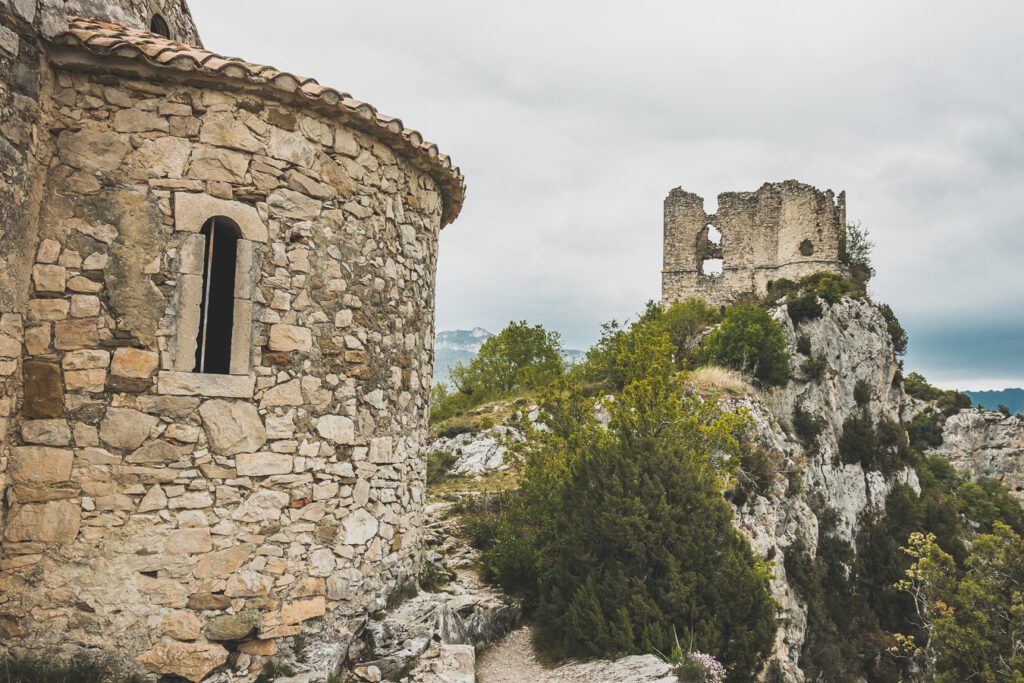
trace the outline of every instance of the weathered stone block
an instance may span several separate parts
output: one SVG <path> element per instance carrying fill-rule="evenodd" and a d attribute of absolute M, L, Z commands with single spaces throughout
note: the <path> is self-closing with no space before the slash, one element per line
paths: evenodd
<path fill-rule="evenodd" d="M 291 473 L 293 466 L 293 459 L 290 455 L 266 452 L 258 453 L 239 453 L 235 459 L 236 469 L 238 476 L 266 476 Z"/>
<path fill-rule="evenodd" d="M 57 143 L 57 152 L 61 161 L 68 166 L 86 171 L 107 173 L 113 171 L 119 167 L 131 149 L 128 137 L 111 131 L 104 131 L 84 128 L 78 131 L 64 131 L 59 135 Z"/>
<path fill-rule="evenodd" d="M 158 393 L 185 396 L 199 396 L 233 398 L 252 398 L 255 386 L 255 378 L 250 376 L 230 375 L 219 375 L 184 372 L 160 372 L 158 378 Z"/>
<path fill-rule="evenodd" d="M 110 354 L 107 350 L 89 349 L 70 351 L 72 352 L 66 353 L 62 361 L 62 366 L 65 371 L 70 370 L 82 370 L 108 367 L 110 363 Z"/>
<path fill-rule="evenodd" d="M 148 379 L 156 370 L 159 363 L 159 355 L 153 352 L 132 348 L 117 348 L 114 353 L 110 369 L 111 374 L 122 377 Z"/>
<path fill-rule="evenodd" d="M 22 412 L 25 417 L 34 418 L 53 418 L 63 416 L 64 411 L 63 399 L 64 395 L 60 369 L 56 364 L 38 361 L 24 361 L 23 368 L 24 402 Z"/>
<path fill-rule="evenodd" d="M 248 559 L 254 548 L 250 545 L 238 545 L 226 549 L 212 552 L 204 555 L 195 566 L 193 575 L 197 578 L 207 578 L 228 575 L 239 569 Z"/>
<path fill-rule="evenodd" d="M 7 472 L 8 477 L 12 483 L 53 483 L 66 481 L 70 479 L 74 456 L 72 450 L 39 446 L 26 446 L 13 448 Z"/>
<path fill-rule="evenodd" d="M 190 643 L 167 641 L 160 641 L 151 650 L 135 658 L 151 672 L 162 674 L 174 674 L 195 683 L 199 683 L 212 671 L 227 662 L 228 652 L 222 645 L 209 643 Z"/>
<path fill-rule="evenodd" d="M 212 450 L 219 454 L 230 455 L 238 453 L 257 451 L 266 441 L 266 431 L 255 406 L 245 402 L 218 400 L 211 400 L 201 406 L 200 413 Z"/>
<path fill-rule="evenodd" d="M 67 446 L 71 444 L 71 430 L 66 420 L 60 419 L 42 419 L 38 420 L 27 420 L 22 423 L 21 428 L 22 439 L 27 443 L 51 446 Z"/>
<path fill-rule="evenodd" d="M 37 292 L 56 293 L 63 293 L 67 284 L 67 271 L 63 266 L 53 265 L 37 265 L 33 267 L 33 284 Z"/>
<path fill-rule="evenodd" d="M 107 409 L 106 415 L 100 425 L 100 438 L 104 443 L 117 448 L 136 449 L 149 437 L 150 433 L 159 421 L 157 417 L 132 409 L 111 407 Z"/>
<path fill-rule="evenodd" d="M 74 541 L 77 536 L 81 523 L 81 506 L 77 500 L 59 500 L 38 504 L 21 505 L 11 511 L 4 532 L 5 539 L 15 542 L 36 542 L 68 544 Z"/>
<path fill-rule="evenodd" d="M 320 436 L 340 445 L 350 444 L 354 442 L 355 436 L 354 421 L 348 417 L 335 415 L 324 415 L 317 420 L 316 428 L 317 432 Z"/>
<path fill-rule="evenodd" d="M 312 347 L 312 337 L 310 329 L 298 326 L 281 324 L 276 324 L 271 327 L 268 347 L 272 351 L 292 351 L 309 352 Z"/>
<path fill-rule="evenodd" d="M 99 335 L 96 318 L 64 320 L 58 321 L 54 324 L 54 347 L 61 350 L 85 349 L 97 346 L 99 342 Z"/>
<path fill-rule="evenodd" d="M 70 302 L 65 299 L 34 299 L 29 302 L 29 313 L 31 317 L 37 320 L 48 321 L 56 321 L 63 320 L 67 317 L 70 307 Z"/>
<path fill-rule="evenodd" d="M 174 530 L 168 534 L 164 552 L 171 554 L 199 554 L 209 552 L 212 548 L 210 529 L 203 527 Z"/>

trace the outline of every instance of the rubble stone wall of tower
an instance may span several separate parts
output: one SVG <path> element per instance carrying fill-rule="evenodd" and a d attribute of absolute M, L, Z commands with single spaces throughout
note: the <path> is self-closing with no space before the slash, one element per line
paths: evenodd
<path fill-rule="evenodd" d="M 845 219 L 845 192 L 838 196 L 795 181 L 767 183 L 755 192 L 732 192 L 719 195 L 717 212 L 706 215 L 703 198 L 678 188 L 671 191 L 664 204 L 664 258 L 662 300 L 665 304 L 700 296 L 712 304 L 722 305 L 743 294 L 763 295 L 772 281 L 784 278 L 795 281 L 807 275 L 822 271 L 841 272 Z M 721 233 L 717 242 L 709 238 L 709 225 Z M 713 273 L 705 266 L 708 261 L 718 262 L 719 272 Z"/>

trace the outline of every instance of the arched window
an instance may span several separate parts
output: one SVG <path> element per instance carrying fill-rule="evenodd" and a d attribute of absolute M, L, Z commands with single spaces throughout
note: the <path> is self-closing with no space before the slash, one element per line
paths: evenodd
<path fill-rule="evenodd" d="M 232 335 L 234 318 L 237 247 L 241 232 L 236 224 L 228 218 L 219 216 L 208 219 L 200 231 L 206 238 L 198 336 L 196 340 L 195 373 L 231 374 Z"/>
<path fill-rule="evenodd" d="M 158 14 L 154 14 L 151 20 L 150 32 L 161 36 L 168 39 L 171 38 L 169 26 L 163 18 Z"/>

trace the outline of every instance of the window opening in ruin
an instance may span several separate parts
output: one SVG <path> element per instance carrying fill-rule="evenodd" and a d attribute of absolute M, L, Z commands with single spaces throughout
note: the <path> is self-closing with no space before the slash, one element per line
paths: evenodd
<path fill-rule="evenodd" d="M 206 238 L 203 289 L 197 345 L 195 373 L 229 374 L 230 370 L 234 306 L 234 299 L 237 244 L 241 234 L 237 224 L 224 217 L 212 217 L 203 225 L 201 232 Z"/>
<path fill-rule="evenodd" d="M 161 36 L 168 39 L 171 38 L 169 27 L 165 20 L 158 14 L 155 14 L 152 18 L 150 26 L 150 32 Z"/>
<path fill-rule="evenodd" d="M 713 225 L 708 224 L 707 229 L 707 237 L 710 242 L 716 245 L 721 245 L 722 239 L 722 233 Z"/>
<path fill-rule="evenodd" d="M 813 243 L 808 239 L 804 239 L 801 243 L 799 247 L 800 254 L 806 257 L 814 254 L 814 247 Z"/>
<path fill-rule="evenodd" d="M 721 275 L 724 270 L 724 259 L 704 259 L 701 265 L 701 272 L 703 275 L 716 277 Z"/>

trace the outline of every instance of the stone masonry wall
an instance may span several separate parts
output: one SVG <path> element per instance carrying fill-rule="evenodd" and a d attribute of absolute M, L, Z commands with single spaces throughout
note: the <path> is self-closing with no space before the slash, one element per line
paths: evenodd
<path fill-rule="evenodd" d="M 156 80 L 143 68 L 136 79 L 67 66 L 43 76 L 52 89 L 43 97 L 18 104 L 46 122 L 32 131 L 51 158 L 36 230 L 18 227 L 29 254 L 21 266 L 13 253 L 4 270 L 30 298 L 7 306 L 0 322 L 0 438 L 0 482 L 5 518 L 0 518 L 0 650 L 65 653 L 96 648 L 115 653 L 126 665 L 197 681 L 227 660 L 242 669 L 306 633 L 333 643 L 343 642 L 344 617 L 369 607 L 416 572 L 425 466 L 418 456 L 425 427 L 431 375 L 436 252 L 442 209 L 438 185 L 391 149 L 341 120 L 216 81 Z M 239 295 L 251 315 L 249 372 L 212 379 L 175 370 L 184 291 L 195 266 L 195 234 L 179 223 L 184 206 L 248 216 L 266 232 L 245 235 L 250 252 L 239 251 L 239 268 L 250 274 Z M 28 192 L 29 181 L 4 185 L 3 192 Z M 15 219 L 13 225 L 32 226 L 33 218 Z"/>
<path fill-rule="evenodd" d="M 836 199 L 831 191 L 822 191 L 794 181 L 765 185 L 755 192 L 732 192 L 719 195 L 717 213 L 705 214 L 702 198 L 679 188 L 673 189 L 665 200 L 663 289 L 662 298 L 664 304 L 697 296 L 722 306 L 741 294 L 765 294 L 770 282 L 782 278 L 793 280 L 821 271 L 841 271 L 842 236 L 845 223 L 845 193 Z M 721 273 L 705 272 L 704 262 L 711 259 L 722 260 Z M 717 243 L 709 238 L 709 225 L 721 232 Z"/>

